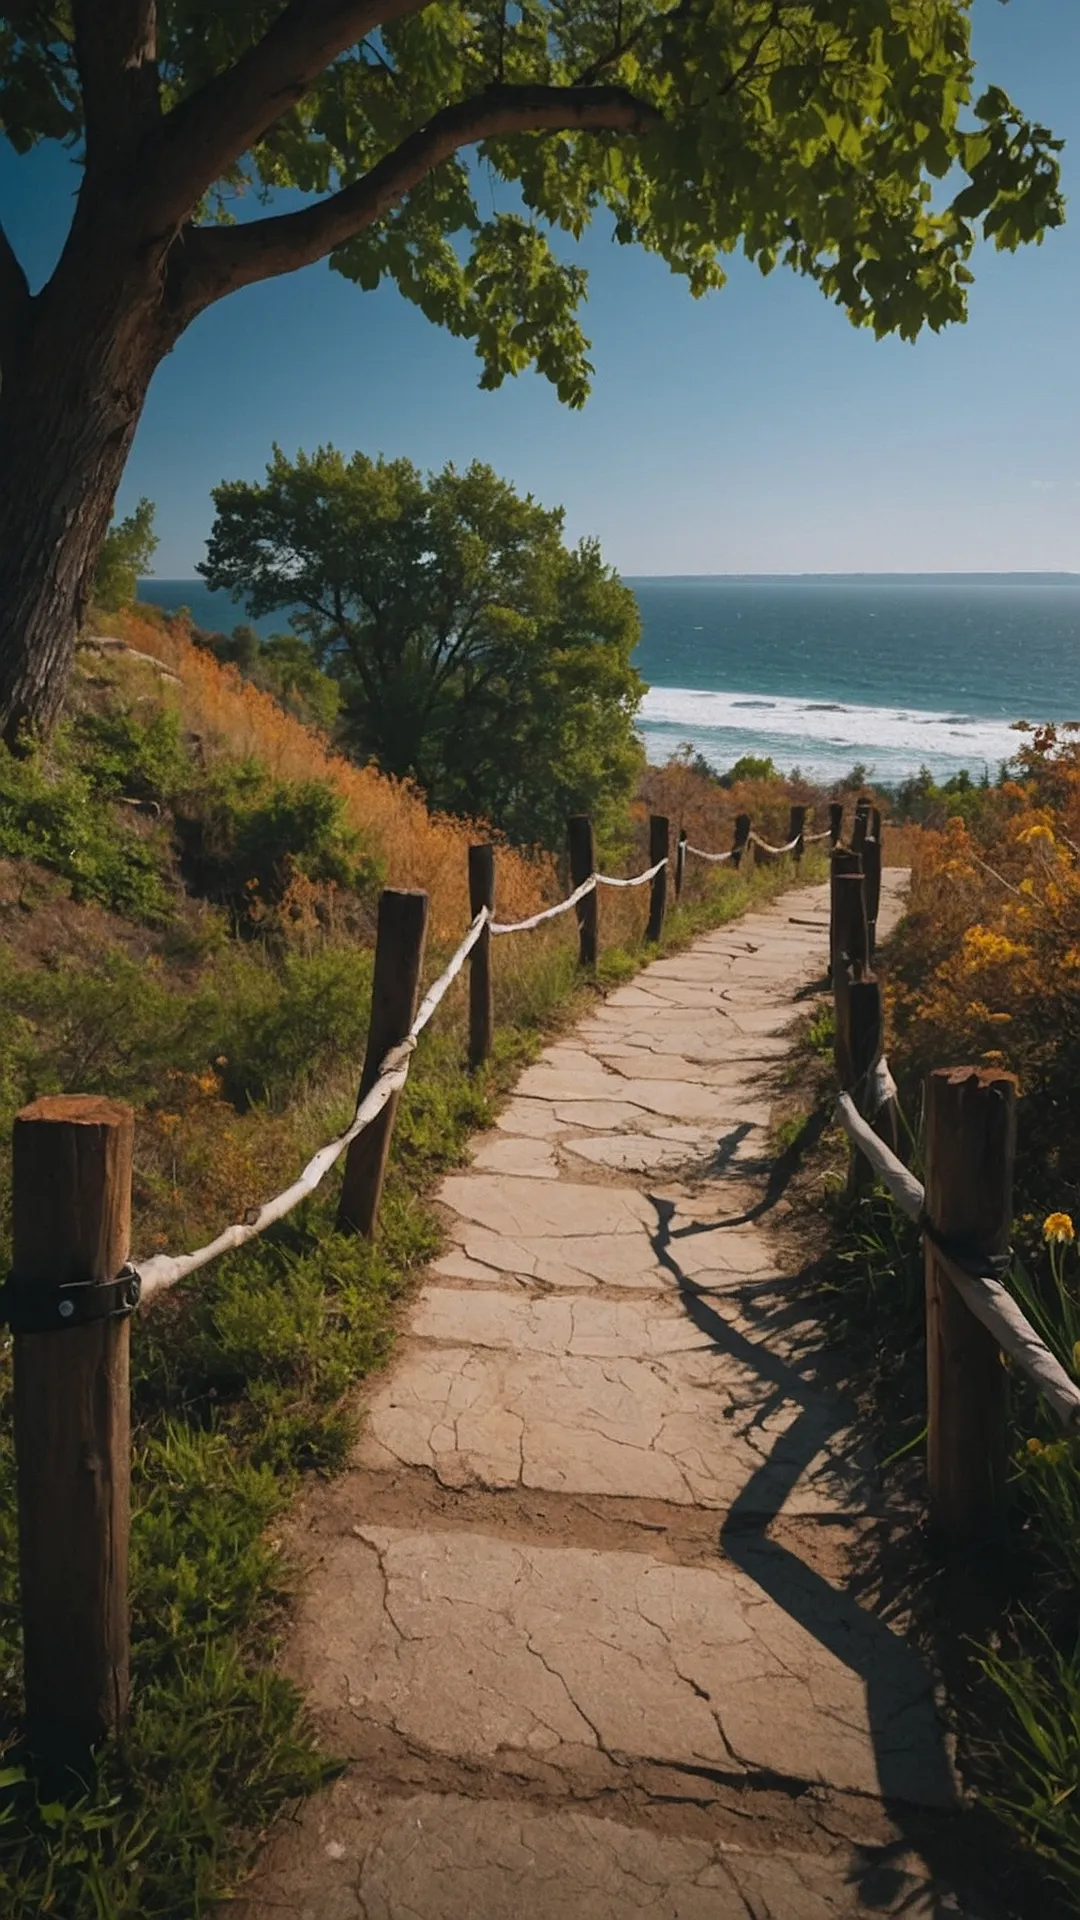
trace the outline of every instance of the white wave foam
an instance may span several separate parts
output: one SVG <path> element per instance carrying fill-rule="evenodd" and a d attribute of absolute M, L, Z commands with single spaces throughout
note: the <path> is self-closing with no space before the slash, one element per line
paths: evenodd
<path fill-rule="evenodd" d="M 994 774 L 1000 762 L 1014 756 L 1021 741 L 1008 719 L 801 698 L 765 693 L 725 692 L 653 686 L 645 696 L 641 712 L 641 729 L 652 759 L 665 759 L 681 740 L 688 740 L 716 766 L 727 766 L 742 753 L 756 752 L 772 756 L 782 767 L 797 762 L 807 773 L 829 778 L 858 760 L 874 767 L 881 779 L 902 778 L 925 763 L 937 774 L 966 767 L 976 776 L 986 764 Z"/>

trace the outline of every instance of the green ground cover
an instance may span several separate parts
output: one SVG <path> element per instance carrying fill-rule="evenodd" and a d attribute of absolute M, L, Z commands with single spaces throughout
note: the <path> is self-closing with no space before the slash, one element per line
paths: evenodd
<path fill-rule="evenodd" d="M 481 1072 L 466 1067 L 465 989 L 456 986 L 422 1039 L 399 1110 L 378 1239 L 373 1246 L 334 1231 L 335 1180 L 258 1243 L 222 1259 L 133 1322 L 133 1716 L 126 1738 L 100 1752 L 94 1776 L 63 1795 L 40 1781 L 19 1745 L 19 1649 L 9 1341 L 0 1359 L 0 1888 L 10 1920 L 48 1913 L 79 1920 L 200 1916 L 236 1884 L 259 1832 L 285 1800 L 323 1781 L 334 1761 L 319 1751 L 300 1699 L 274 1667 L 294 1577 L 274 1530 L 305 1477 L 340 1471 L 355 1427 L 355 1384 L 387 1360 L 403 1298 L 440 1239 L 428 1195 L 545 1040 L 656 951 L 642 946 L 643 894 L 603 901 L 607 944 L 594 978 L 580 976 L 572 921 L 496 946 L 496 1046 Z M 371 978 L 370 917 L 379 876 L 341 829 L 331 798 L 269 782 L 251 764 L 195 779 L 174 727 L 120 713 L 72 722 L 45 764 L 0 763 L 0 855 L 18 884 L 8 924 L 25 930 L 1 963 L 0 1122 L 31 1095 L 56 1088 L 121 1095 L 136 1104 L 136 1254 L 191 1245 L 279 1186 L 349 1117 L 364 1046 Z M 699 893 L 669 915 L 663 945 L 672 949 L 791 883 L 787 864 L 701 879 Z M 275 909 L 300 871 L 314 885 L 331 870 L 348 909 L 328 932 L 305 921 L 299 933 Z M 135 767 L 149 812 L 121 808 L 108 784 L 117 765 L 128 796 Z M 244 880 L 255 854 L 265 849 L 258 915 L 245 908 Z M 0 1173 L 0 1222 L 8 1222 L 7 1164 Z M 52 929 L 46 949 L 30 937 L 43 921 Z M 804 878 L 822 877 L 823 863 L 808 858 Z M 447 955 L 430 953 L 429 976 Z"/>

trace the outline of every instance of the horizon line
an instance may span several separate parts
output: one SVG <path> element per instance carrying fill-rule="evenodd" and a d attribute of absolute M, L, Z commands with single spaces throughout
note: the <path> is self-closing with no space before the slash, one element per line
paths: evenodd
<path fill-rule="evenodd" d="M 1019 568 L 994 570 L 960 569 L 898 569 L 817 571 L 689 572 L 667 572 L 635 574 L 616 568 L 622 578 L 628 580 L 712 581 L 834 580 L 930 580 L 1043 581 L 1080 583 L 1080 570 Z M 207 591 L 213 591 L 197 573 L 138 576 L 138 585 L 168 584 L 181 582 L 200 585 Z"/>

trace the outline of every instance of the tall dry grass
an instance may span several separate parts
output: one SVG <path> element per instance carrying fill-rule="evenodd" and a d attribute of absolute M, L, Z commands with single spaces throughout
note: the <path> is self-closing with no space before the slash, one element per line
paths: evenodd
<path fill-rule="evenodd" d="M 422 888 L 430 896 L 432 937 L 441 942 L 458 938 L 468 920 L 467 851 L 469 844 L 494 837 L 486 823 L 429 812 L 421 792 L 407 781 L 386 776 L 373 767 L 358 767 L 339 754 L 313 730 L 283 710 L 271 696 L 194 644 L 185 621 L 131 608 L 110 622 L 113 633 L 135 651 L 152 657 L 178 677 L 174 692 L 185 727 L 198 736 L 209 758 L 217 751 L 257 757 L 276 778 L 295 780 L 318 778 L 329 782 L 346 797 L 348 821 L 383 864 L 389 886 Z M 542 852 L 531 855 L 503 846 L 497 858 L 498 911 L 505 918 L 525 917 L 557 896 L 559 888 L 553 860 Z"/>

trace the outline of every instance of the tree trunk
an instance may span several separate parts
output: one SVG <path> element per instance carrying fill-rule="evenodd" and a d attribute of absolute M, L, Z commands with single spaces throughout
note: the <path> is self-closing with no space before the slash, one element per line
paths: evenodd
<path fill-rule="evenodd" d="M 27 735 L 45 735 L 57 719 L 66 691 L 78 628 L 83 620 L 103 539 L 154 368 L 171 343 L 164 326 L 160 263 L 112 263 L 103 281 L 100 249 L 71 248 L 46 289 L 33 302 L 16 351 L 5 368 L 0 396 L 0 736 L 13 748 Z"/>

